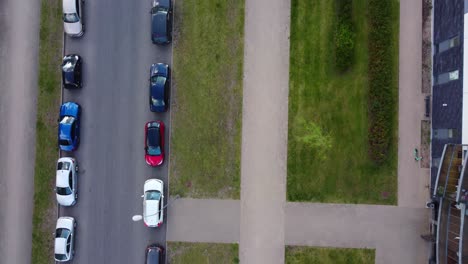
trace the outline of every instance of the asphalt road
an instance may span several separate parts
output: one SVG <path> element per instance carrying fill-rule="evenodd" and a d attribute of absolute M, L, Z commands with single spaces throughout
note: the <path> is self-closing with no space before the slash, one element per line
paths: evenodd
<path fill-rule="evenodd" d="M 142 203 L 143 185 L 146 179 L 157 178 L 167 183 L 168 167 L 168 158 L 169 112 L 162 114 L 151 113 L 149 109 L 149 69 L 151 64 L 161 62 L 171 64 L 172 45 L 161 47 L 151 44 L 150 33 L 150 13 L 151 1 L 102 0 L 100 1 L 86 1 L 84 9 L 85 35 L 79 39 L 65 38 L 65 50 L 67 54 L 80 54 L 83 59 L 83 68 L 84 87 L 80 90 L 64 90 L 64 101 L 74 101 L 82 105 L 81 142 L 78 150 L 70 155 L 77 158 L 80 168 L 78 183 L 79 195 L 77 205 L 67 208 L 61 207 L 60 215 L 74 216 L 78 223 L 74 263 L 143 263 L 145 247 L 153 242 L 165 245 L 167 220 L 157 229 L 144 227 L 143 222 L 132 222 L 132 215 L 142 214 Z M 144 124 L 152 120 L 163 120 L 166 125 L 166 152 L 164 165 L 159 168 L 151 168 L 144 161 Z M 168 192 L 165 183 L 165 197 L 167 202 Z"/>
<path fill-rule="evenodd" d="M 36 107 L 38 71 L 39 27 L 40 1 L 12 0 L 0 0 L 0 154 L 0 254 L 1 258 L 0 263 L 30 263 L 31 259 L 32 219 L 33 209 L 33 194 L 35 150 Z"/>

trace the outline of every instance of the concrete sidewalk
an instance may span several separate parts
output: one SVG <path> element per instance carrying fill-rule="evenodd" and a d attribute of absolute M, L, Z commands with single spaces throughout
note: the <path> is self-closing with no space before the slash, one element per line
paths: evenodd
<path fill-rule="evenodd" d="M 34 189 L 34 177 L 36 129 L 36 121 L 38 82 L 38 70 L 39 29 L 41 1 L 9 0 L 1 0 L 0 5 L 0 134 L 0 145 L 1 151 L 0 162 L 0 249 L 1 263 L 31 263 L 32 222 Z"/>
<path fill-rule="evenodd" d="M 286 196 L 287 127 L 288 121 L 289 52 L 290 1 L 272 0 L 245 0 L 245 29 L 242 136 L 241 167 L 240 241 L 239 252 L 241 263 L 278 263 L 284 261 L 284 207 Z"/>
<path fill-rule="evenodd" d="M 421 140 L 421 121 L 424 117 L 424 96 L 421 92 L 422 56 L 422 1 L 406 0 L 400 1 L 400 32 L 399 55 L 399 129 L 398 134 L 399 138 L 398 147 L 398 206 L 419 208 L 424 207 L 428 196 L 429 191 L 425 186 L 429 185 L 430 181 L 430 174 L 429 169 L 420 168 L 419 162 L 415 161 L 413 153 L 414 148 L 420 148 Z"/>
<path fill-rule="evenodd" d="M 423 263 L 427 260 L 429 244 L 425 243 L 419 236 L 428 232 L 428 225 L 423 224 L 429 217 L 430 209 L 375 205 L 326 204 L 314 203 L 285 203 L 284 227 L 274 227 L 278 230 L 284 230 L 284 244 L 277 250 L 284 254 L 284 245 L 291 245 L 321 247 L 356 248 L 376 248 L 376 264 L 398 263 Z M 179 199 L 173 202 L 167 217 L 172 220 L 168 227 L 167 237 L 168 241 L 227 243 L 239 243 L 239 209 L 242 202 L 234 200 Z M 284 256 L 268 263 L 283 263 Z M 256 259 L 270 257 L 274 254 L 260 256 L 255 254 Z M 241 240 L 240 247 L 244 246 Z"/>
<path fill-rule="evenodd" d="M 430 209 L 375 205 L 356 205 L 301 203 L 287 203 L 286 210 L 285 240 L 287 245 L 295 245 L 321 247 L 360 248 L 376 248 L 376 264 L 401 263 L 423 263 L 427 262 L 429 245 L 421 239 L 420 235 L 428 232 L 428 225 L 423 225 L 429 218 Z"/>

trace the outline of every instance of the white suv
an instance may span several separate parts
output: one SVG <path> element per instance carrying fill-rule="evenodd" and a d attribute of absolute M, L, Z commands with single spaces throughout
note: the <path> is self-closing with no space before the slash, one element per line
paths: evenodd
<path fill-rule="evenodd" d="M 156 179 L 150 179 L 145 182 L 144 186 L 143 205 L 143 218 L 144 224 L 148 227 L 158 227 L 163 224 L 164 201 L 164 197 L 163 193 L 164 185 L 163 181 Z"/>
<path fill-rule="evenodd" d="M 81 37 L 84 33 L 83 14 L 84 0 L 63 0 L 63 13 L 64 29 L 65 33 L 72 37 Z"/>
<path fill-rule="evenodd" d="M 56 181 L 56 186 L 55 188 L 57 201 L 59 205 L 66 206 L 71 206 L 75 204 L 77 199 L 78 192 L 77 191 L 77 179 L 78 165 L 75 159 L 69 157 L 60 158 L 57 162 Z"/>
<path fill-rule="evenodd" d="M 57 262 L 63 262 L 68 261 L 72 259 L 74 255 L 74 238 L 75 234 L 76 222 L 73 217 L 60 217 L 57 221 L 55 234 L 54 253 L 54 257 Z"/>

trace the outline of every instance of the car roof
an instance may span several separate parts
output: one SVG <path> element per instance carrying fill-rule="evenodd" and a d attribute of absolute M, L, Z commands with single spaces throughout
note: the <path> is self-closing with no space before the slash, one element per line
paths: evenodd
<path fill-rule="evenodd" d="M 159 207 L 159 200 L 145 200 L 145 211 L 144 215 L 145 221 L 148 225 L 155 225 L 158 223 L 159 219 L 158 215 Z"/>
<path fill-rule="evenodd" d="M 78 0 L 63 0 L 63 12 L 66 13 L 75 13 L 77 12 L 76 7 L 76 1 Z"/>
<path fill-rule="evenodd" d="M 166 37 L 167 33 L 166 25 L 167 21 L 167 12 L 162 11 L 158 11 L 156 14 L 152 15 L 152 33 L 157 35 L 155 36 L 157 37 Z"/>
<path fill-rule="evenodd" d="M 151 88 L 151 92 L 152 96 L 158 99 L 164 99 L 165 85 L 161 85 L 158 83 L 155 84 L 157 85 L 152 85 Z"/>
<path fill-rule="evenodd" d="M 72 124 L 64 124 L 60 123 L 60 129 L 59 138 L 62 139 L 71 139 L 71 132 Z"/>
<path fill-rule="evenodd" d="M 58 170 L 56 174 L 56 186 L 59 187 L 72 187 L 70 186 L 69 185 L 69 181 L 68 177 L 71 172 L 66 170 Z"/>
<path fill-rule="evenodd" d="M 66 249 L 67 240 L 65 238 L 61 238 L 55 238 L 55 254 L 67 254 Z"/>
<path fill-rule="evenodd" d="M 148 130 L 148 144 L 151 146 L 160 146 L 160 128 L 156 127 L 149 127 Z"/>

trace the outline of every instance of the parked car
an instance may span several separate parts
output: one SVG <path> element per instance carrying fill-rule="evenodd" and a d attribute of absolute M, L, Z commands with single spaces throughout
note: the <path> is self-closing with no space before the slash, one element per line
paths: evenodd
<path fill-rule="evenodd" d="M 61 217 L 57 219 L 55 235 L 54 257 L 57 262 L 63 262 L 72 260 L 74 255 L 74 241 L 76 225 L 76 220 L 72 217 Z"/>
<path fill-rule="evenodd" d="M 148 227 L 158 227 L 163 224 L 164 202 L 164 197 L 163 193 L 164 185 L 163 181 L 158 179 L 147 179 L 144 184 L 144 194 L 142 195 L 143 199 L 143 220 L 144 224 Z"/>
<path fill-rule="evenodd" d="M 60 149 L 64 151 L 73 151 L 77 149 L 79 145 L 80 137 L 80 125 L 81 109 L 80 105 L 74 102 L 66 102 L 61 106 L 60 111 L 58 130 L 58 141 Z"/>
<path fill-rule="evenodd" d="M 77 180 L 78 164 L 74 158 L 64 157 L 59 159 L 57 163 L 56 178 L 56 186 L 55 188 L 57 201 L 59 205 L 66 206 L 71 206 L 75 204 L 77 199 L 78 192 L 77 191 Z"/>
<path fill-rule="evenodd" d="M 152 64 L 150 70 L 150 95 L 149 97 L 150 111 L 155 112 L 163 112 L 167 110 L 168 106 L 169 84 L 170 76 L 169 78 L 170 72 L 168 64 L 158 63 L 156 64 Z"/>
<path fill-rule="evenodd" d="M 163 257 L 164 252 L 164 248 L 161 246 L 154 244 L 149 246 L 146 249 L 145 256 L 146 254 L 146 260 L 145 264 L 157 264 L 164 263 L 164 255 Z"/>
<path fill-rule="evenodd" d="M 164 123 L 161 121 L 152 121 L 145 124 L 145 160 L 148 165 L 153 166 L 158 166 L 162 164 L 164 160 Z"/>
<path fill-rule="evenodd" d="M 171 42 L 172 18 L 171 19 L 172 8 L 170 0 L 154 0 L 153 5 L 150 12 L 151 14 L 151 39 L 154 44 L 167 44 Z"/>
<path fill-rule="evenodd" d="M 66 34 L 72 37 L 81 37 L 84 33 L 83 14 L 84 0 L 63 0 L 62 4 L 63 8 L 63 12 L 64 30 Z"/>
<path fill-rule="evenodd" d="M 66 55 L 63 59 L 61 66 L 62 74 L 62 81 L 63 87 L 69 89 L 78 88 L 82 88 L 82 60 L 80 56 L 75 54 Z"/>

